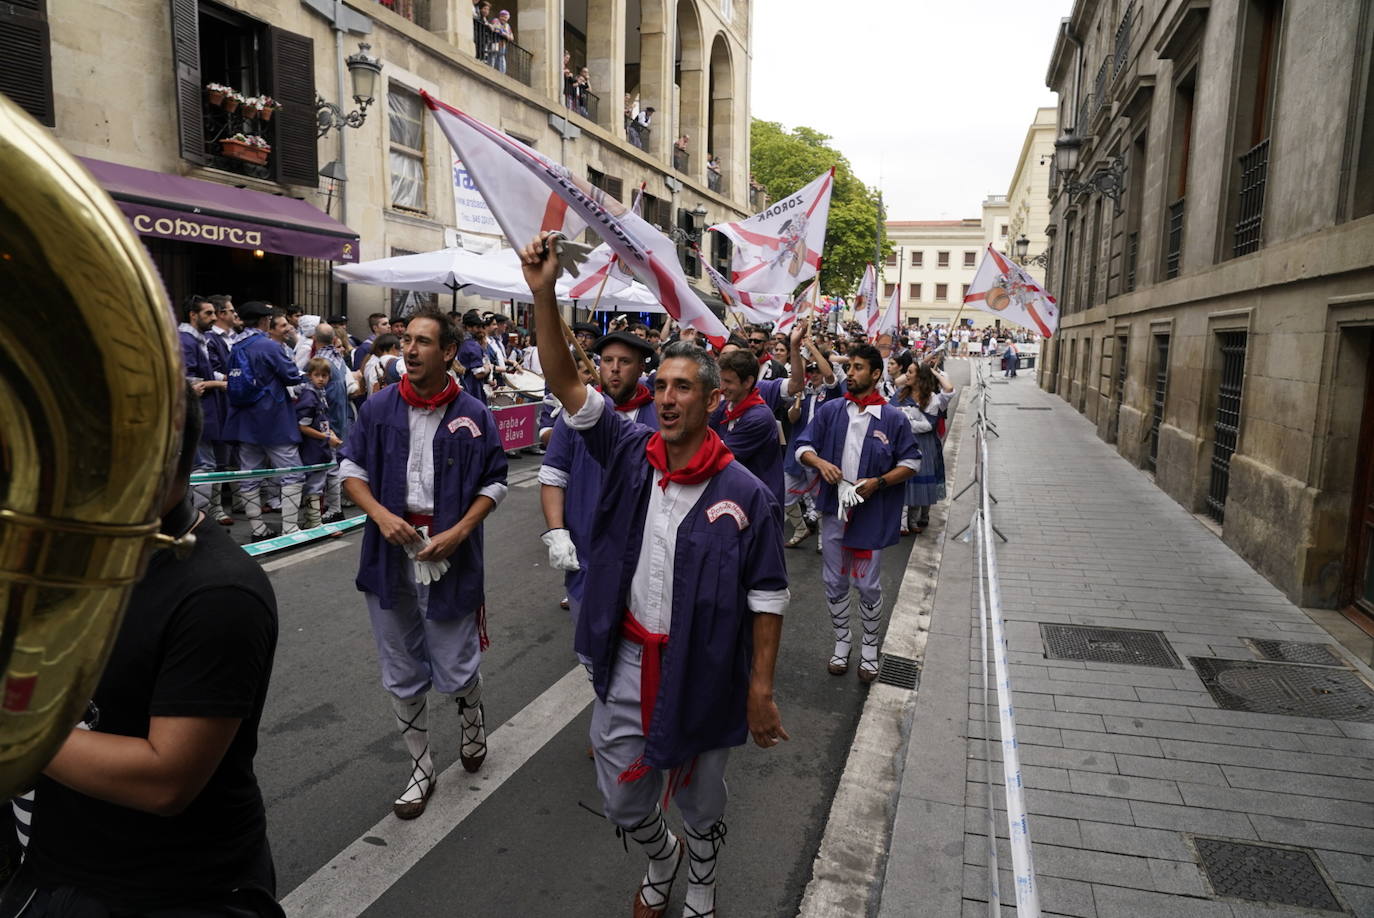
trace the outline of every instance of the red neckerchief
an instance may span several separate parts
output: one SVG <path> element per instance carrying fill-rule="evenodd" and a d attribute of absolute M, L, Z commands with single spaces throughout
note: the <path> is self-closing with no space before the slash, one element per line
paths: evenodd
<path fill-rule="evenodd" d="M 635 391 L 626 402 L 614 405 L 615 410 L 619 412 L 629 412 L 639 408 L 653 401 L 653 393 L 643 384 L 639 382 Z M 601 386 L 596 391 L 601 392 Z"/>
<path fill-rule="evenodd" d="M 759 357 L 758 360 L 760 365 L 764 365 L 770 362 L 772 359 L 771 355 L 766 354 Z"/>
<path fill-rule="evenodd" d="M 431 410 L 444 406 L 455 399 L 459 393 L 459 388 L 453 377 L 445 374 L 446 384 L 445 388 L 432 397 L 426 398 L 419 395 L 414 388 L 407 373 L 402 375 L 399 384 L 399 394 L 409 406 Z"/>
<path fill-rule="evenodd" d="M 646 456 L 651 466 L 663 474 L 657 483 L 665 491 L 669 482 L 677 482 L 687 485 L 699 484 L 723 470 L 734 458 L 733 454 L 716 433 L 708 428 L 701 445 L 686 466 L 669 472 L 666 445 L 660 432 L 655 432 L 648 440 L 646 446 Z"/>
<path fill-rule="evenodd" d="M 749 408 L 755 405 L 765 405 L 764 401 L 758 392 L 756 387 L 743 399 L 738 404 L 733 407 L 727 407 L 724 417 L 725 422 L 729 423 L 739 419 Z"/>
<path fill-rule="evenodd" d="M 876 405 L 883 405 L 888 404 L 886 400 L 878 394 L 875 387 L 865 396 L 861 398 L 853 395 L 852 392 L 846 391 L 844 394 L 845 399 L 858 405 L 861 410 L 869 406 Z"/>

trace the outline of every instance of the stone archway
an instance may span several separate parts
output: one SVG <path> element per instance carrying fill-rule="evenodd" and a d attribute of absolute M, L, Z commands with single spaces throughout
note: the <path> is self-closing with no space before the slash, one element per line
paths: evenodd
<path fill-rule="evenodd" d="M 678 0 L 675 19 L 674 48 L 674 81 L 676 88 L 676 105 L 672 140 L 685 133 L 689 137 L 688 161 L 680 171 L 698 179 L 704 174 L 705 152 L 705 130 L 707 91 L 703 37 L 700 17 L 694 0 Z"/>
<path fill-rule="evenodd" d="M 735 142 L 734 70 L 728 43 L 723 33 L 718 33 L 712 42 L 709 66 L 708 129 L 705 151 L 718 157 L 721 177 L 719 191 L 727 195 L 739 180 Z"/>
<path fill-rule="evenodd" d="M 622 83 L 618 104 L 622 105 L 625 92 L 638 99 L 641 108 L 655 107 L 656 111 L 645 148 L 661 156 L 671 143 L 673 126 L 672 85 L 670 79 L 670 38 L 667 0 L 625 0 L 622 60 Z"/>

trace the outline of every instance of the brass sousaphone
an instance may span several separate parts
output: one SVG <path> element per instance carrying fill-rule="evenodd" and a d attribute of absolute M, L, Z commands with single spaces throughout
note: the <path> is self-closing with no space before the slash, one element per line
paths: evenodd
<path fill-rule="evenodd" d="M 113 643 L 131 587 L 142 573 L 157 536 L 161 506 L 178 450 L 183 416 L 182 373 L 174 320 L 158 275 L 121 212 L 83 167 L 60 147 L 48 131 L 0 94 L 0 680 L 0 801 L 28 785 L 81 717 Z"/>

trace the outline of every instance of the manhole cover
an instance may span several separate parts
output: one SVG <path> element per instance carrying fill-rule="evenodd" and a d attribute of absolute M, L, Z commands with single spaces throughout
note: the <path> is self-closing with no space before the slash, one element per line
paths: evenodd
<path fill-rule="evenodd" d="M 919 681 L 919 666 L 915 660 L 895 655 L 883 654 L 880 661 L 879 672 L 876 681 L 882 683 L 905 689 L 916 689 Z"/>
<path fill-rule="evenodd" d="M 1257 713 L 1324 718 L 1374 723 L 1374 692 L 1354 672 L 1344 669 L 1311 667 L 1279 663 L 1197 657 L 1188 657 L 1190 662 L 1220 708 Z"/>
<path fill-rule="evenodd" d="M 1181 668 L 1182 664 L 1161 632 L 1130 629 L 1118 629 L 1041 623 L 1046 658 L 1056 659 Z"/>
<path fill-rule="evenodd" d="M 1253 901 L 1288 905 L 1340 912 L 1344 910 L 1308 851 L 1198 837 L 1193 839 L 1199 858 L 1216 895 Z"/>
<path fill-rule="evenodd" d="M 1346 663 L 1331 648 L 1330 644 L 1245 638 L 1245 640 L 1261 658 L 1268 661 L 1342 667 Z"/>

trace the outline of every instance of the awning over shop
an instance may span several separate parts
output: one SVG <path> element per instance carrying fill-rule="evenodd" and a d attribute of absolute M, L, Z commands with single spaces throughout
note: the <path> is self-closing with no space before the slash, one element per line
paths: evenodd
<path fill-rule="evenodd" d="M 111 195 L 140 235 L 183 241 L 351 263 L 359 260 L 358 234 L 310 204 L 297 199 L 82 157 L 78 158 Z"/>

